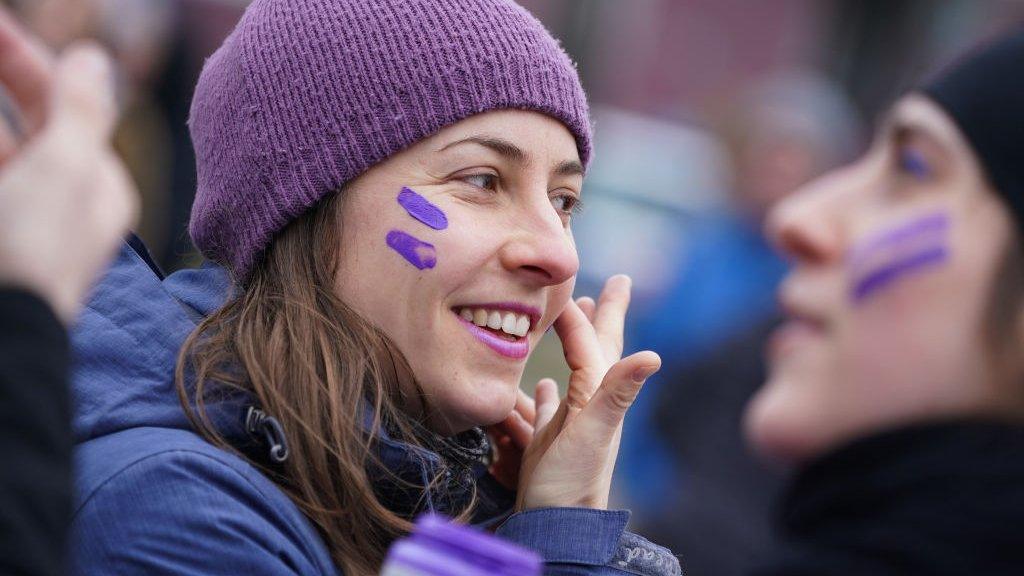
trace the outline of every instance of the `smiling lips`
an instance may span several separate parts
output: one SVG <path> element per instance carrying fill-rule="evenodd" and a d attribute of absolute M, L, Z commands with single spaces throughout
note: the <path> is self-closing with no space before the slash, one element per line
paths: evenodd
<path fill-rule="evenodd" d="M 517 304 L 489 304 L 459 307 L 454 310 L 465 327 L 480 341 L 502 356 L 515 359 L 525 358 L 529 352 L 529 340 L 525 337 L 539 320 L 540 314 L 536 309 Z"/>

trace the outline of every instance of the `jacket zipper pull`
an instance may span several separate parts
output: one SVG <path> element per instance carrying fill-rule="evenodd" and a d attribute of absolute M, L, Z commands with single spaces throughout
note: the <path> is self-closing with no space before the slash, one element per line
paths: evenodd
<path fill-rule="evenodd" d="M 245 421 L 245 427 L 248 433 L 252 435 L 262 434 L 269 447 L 269 457 L 276 463 L 283 463 L 289 455 L 289 450 L 284 432 L 279 422 L 274 418 L 254 406 L 250 406 L 247 410 Z"/>

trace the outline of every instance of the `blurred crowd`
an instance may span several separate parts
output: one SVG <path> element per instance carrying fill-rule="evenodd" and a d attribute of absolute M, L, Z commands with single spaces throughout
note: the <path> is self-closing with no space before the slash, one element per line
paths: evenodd
<path fill-rule="evenodd" d="M 28 29 L 54 49 L 62 49 L 77 39 L 92 38 L 106 46 L 116 60 L 119 97 L 123 115 L 114 136 L 114 145 L 123 158 L 142 196 L 143 208 L 137 232 L 153 253 L 154 258 L 168 271 L 197 263 L 197 257 L 188 240 L 187 223 L 195 187 L 195 164 L 186 124 L 191 96 L 204 60 L 213 52 L 237 21 L 248 2 L 241 0 L 4 0 L 6 4 Z"/>
<path fill-rule="evenodd" d="M 855 157 L 866 145 L 866 134 L 883 107 L 936 63 L 1024 17 L 1023 3 L 997 0 L 773 0 L 767 3 L 724 0 L 522 0 L 522 4 L 541 18 L 577 60 L 595 114 L 597 161 L 585 187 L 585 211 L 574 227 L 582 262 L 577 292 L 592 295 L 611 273 L 628 272 L 636 283 L 626 348 L 657 350 L 667 363 L 646 388 L 627 419 L 617 475 L 616 498 L 634 511 L 633 524 L 672 550 L 688 550 L 687 567 L 693 574 L 740 575 L 769 547 L 768 508 L 787 471 L 755 459 L 744 446 L 739 423 L 743 406 L 764 379 L 762 347 L 778 316 L 774 290 L 788 267 L 761 235 L 762 219 L 772 204 L 814 177 Z M 205 58 L 220 44 L 248 3 L 244 0 L 3 0 L 33 33 L 58 50 L 85 36 L 106 44 L 115 58 L 123 116 L 113 139 L 143 197 L 139 233 L 165 271 L 196 263 L 186 230 L 195 184 L 195 164 L 186 124 L 192 91 Z M 561 370 L 557 341 L 551 337 L 530 363 L 524 387 Z"/>

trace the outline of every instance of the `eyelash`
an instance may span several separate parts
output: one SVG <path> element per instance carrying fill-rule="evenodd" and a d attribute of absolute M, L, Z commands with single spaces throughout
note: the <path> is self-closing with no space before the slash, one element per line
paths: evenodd
<path fill-rule="evenodd" d="M 460 179 L 474 187 L 493 191 L 497 188 L 498 175 L 485 173 L 473 174 L 461 177 Z M 560 198 L 565 200 L 568 204 L 568 208 L 561 208 L 555 207 L 556 211 L 565 216 L 570 217 L 581 212 L 583 207 L 583 203 L 578 197 L 573 194 L 559 194 L 551 198 L 552 202 Z M 489 185 L 474 184 L 473 179 L 486 179 L 489 183 Z"/>
<path fill-rule="evenodd" d="M 462 180 L 478 188 L 481 188 L 487 190 L 494 190 L 496 189 L 498 177 L 493 174 L 481 173 L 483 174 L 474 174 L 461 177 Z M 479 185 L 470 181 L 477 178 L 483 178 L 488 180 L 491 185 Z"/>
<path fill-rule="evenodd" d="M 553 202 L 557 199 L 565 199 L 569 204 L 568 208 L 555 208 L 559 213 L 570 218 L 575 215 L 577 215 L 582 211 L 583 207 L 582 200 L 572 194 L 559 194 L 551 198 Z"/>

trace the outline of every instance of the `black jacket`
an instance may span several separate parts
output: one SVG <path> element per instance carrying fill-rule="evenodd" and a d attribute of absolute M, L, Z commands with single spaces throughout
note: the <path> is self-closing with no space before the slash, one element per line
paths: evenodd
<path fill-rule="evenodd" d="M 813 463 L 797 475 L 782 503 L 780 520 L 784 545 L 758 576 L 883 576 L 1024 575 L 1024 427 L 980 422 L 947 422 L 908 428 L 879 435 L 854 443 Z"/>
<path fill-rule="evenodd" d="M 67 378 L 69 355 L 66 331 L 48 305 L 35 296 L 20 290 L 0 289 L 0 459 L 0 574 L 39 575 L 61 575 L 71 506 L 71 456 L 70 405 Z"/>

